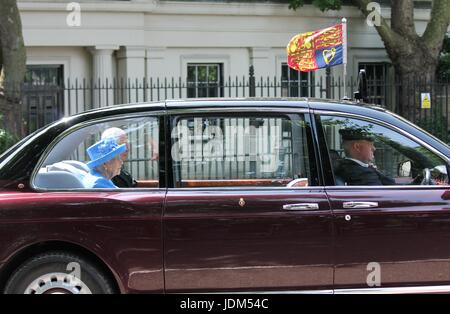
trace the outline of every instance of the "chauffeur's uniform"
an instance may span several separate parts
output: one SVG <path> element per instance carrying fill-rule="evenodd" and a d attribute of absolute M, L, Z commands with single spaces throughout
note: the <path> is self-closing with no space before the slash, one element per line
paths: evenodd
<path fill-rule="evenodd" d="M 345 158 L 340 160 L 337 164 L 335 170 L 335 175 L 339 177 L 344 181 L 346 185 L 369 185 L 373 186 L 380 185 L 396 185 L 395 181 L 391 178 L 383 174 L 374 167 L 369 165 L 365 166 L 362 162 L 358 162 L 352 159 Z"/>

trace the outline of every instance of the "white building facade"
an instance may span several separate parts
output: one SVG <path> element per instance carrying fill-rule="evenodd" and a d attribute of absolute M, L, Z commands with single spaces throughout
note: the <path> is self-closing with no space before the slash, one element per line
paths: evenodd
<path fill-rule="evenodd" d="M 69 1 L 19 1 L 19 9 L 21 13 L 29 73 L 28 78 L 34 82 L 41 80 L 61 85 L 66 89 L 72 86 L 90 86 L 90 82 L 109 82 L 108 86 L 119 86 L 121 80 L 144 86 L 148 84 L 172 84 L 172 77 L 175 86 L 182 84 L 185 88 L 158 90 L 139 89 L 132 92 L 127 89 L 119 101 L 115 92 L 109 89 L 97 91 L 87 88 L 74 91 L 66 90 L 59 100 L 64 104 L 60 114 L 67 115 L 87 109 L 111 104 L 111 99 L 116 98 L 116 102 L 126 102 L 145 101 L 167 98 L 248 96 L 245 88 L 221 89 L 217 86 L 225 86 L 248 79 L 249 67 L 253 65 L 257 84 L 286 80 L 300 80 L 316 85 L 325 75 L 325 70 L 319 70 L 314 73 L 295 73 L 286 68 L 286 45 L 293 36 L 299 33 L 327 27 L 339 23 L 343 16 L 348 19 L 348 75 L 355 78 L 360 68 L 367 68 L 369 74 L 386 81 L 392 76 L 393 71 L 383 44 L 375 28 L 369 25 L 359 10 L 352 6 L 344 7 L 339 11 L 322 12 L 309 4 L 295 11 L 289 9 L 287 3 L 233 1 L 165 1 L 161 0 L 95 1 L 80 0 L 69 5 Z M 257 88 L 257 96 L 317 96 L 319 87 L 300 90 L 296 92 L 284 89 L 280 88 Z M 415 16 L 418 33 L 424 30 L 430 14 L 430 9 L 417 9 Z M 336 79 L 342 75 L 343 66 L 336 66 L 330 70 Z M 196 83 L 206 81 L 216 88 L 198 89 Z M 382 7 L 382 15 L 390 17 L 389 7 Z M 35 99 L 36 104 L 43 101 Z"/>

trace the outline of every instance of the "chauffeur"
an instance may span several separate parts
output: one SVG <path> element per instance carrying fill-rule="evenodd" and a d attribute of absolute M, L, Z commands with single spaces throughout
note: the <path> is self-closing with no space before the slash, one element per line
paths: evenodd
<path fill-rule="evenodd" d="M 378 171 L 374 165 L 374 155 L 375 147 L 373 142 L 374 140 L 371 133 L 362 129 L 341 129 L 339 132 L 342 137 L 343 145 L 346 158 L 339 161 L 335 169 L 335 175 L 339 177 L 344 181 L 346 185 L 370 185 L 374 186 L 379 185 L 394 185 L 396 184 L 394 180 Z"/>

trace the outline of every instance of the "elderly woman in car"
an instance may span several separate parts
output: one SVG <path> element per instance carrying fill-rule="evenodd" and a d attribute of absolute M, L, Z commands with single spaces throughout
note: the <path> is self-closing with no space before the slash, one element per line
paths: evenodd
<path fill-rule="evenodd" d="M 83 178 L 83 183 L 85 188 L 116 188 L 118 187 L 112 183 L 111 179 L 119 174 L 123 163 L 121 156 L 126 150 L 126 144 L 118 144 L 115 138 L 106 138 L 99 141 L 88 148 L 87 152 L 91 160 L 87 165 L 91 171 Z"/>

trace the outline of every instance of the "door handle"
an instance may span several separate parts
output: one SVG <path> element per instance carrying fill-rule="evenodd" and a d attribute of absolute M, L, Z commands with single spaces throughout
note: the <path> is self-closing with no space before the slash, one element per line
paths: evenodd
<path fill-rule="evenodd" d="M 286 210 L 315 210 L 319 209 L 319 204 L 317 203 L 301 203 L 299 204 L 289 204 L 283 205 L 283 209 Z"/>
<path fill-rule="evenodd" d="M 373 208 L 378 207 L 378 202 L 344 202 L 343 204 L 343 208 L 349 209 L 352 208 Z"/>

